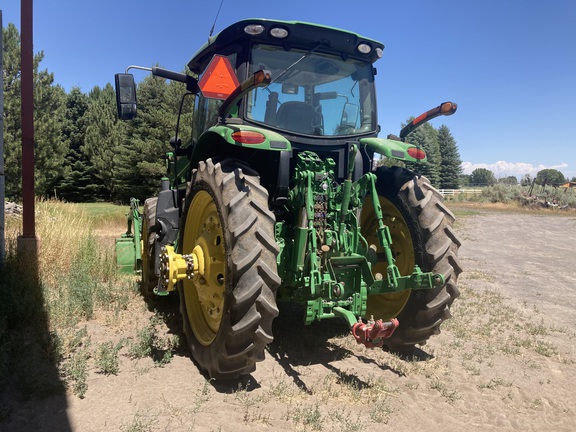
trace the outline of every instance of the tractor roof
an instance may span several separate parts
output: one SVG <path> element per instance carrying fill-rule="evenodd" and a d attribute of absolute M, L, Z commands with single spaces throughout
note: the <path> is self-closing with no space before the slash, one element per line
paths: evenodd
<path fill-rule="evenodd" d="M 307 50 L 316 48 L 320 42 L 321 44 L 317 51 L 375 62 L 381 56 L 384 45 L 377 41 L 363 37 L 355 33 L 327 26 L 297 21 L 285 21 L 262 19 L 245 19 L 229 26 L 208 40 L 193 57 L 187 65 L 193 73 L 199 73 L 203 66 L 208 61 L 224 47 L 233 43 L 246 44 L 251 41 L 262 43 L 268 43 L 283 46 L 287 49 L 296 48 Z M 248 34 L 244 29 L 250 25 L 261 25 L 264 30 L 258 34 Z M 272 36 L 271 30 L 278 28 L 287 31 L 287 36 L 280 38 Z M 367 45 L 370 49 L 368 53 L 363 54 L 357 48 L 362 44 Z"/>

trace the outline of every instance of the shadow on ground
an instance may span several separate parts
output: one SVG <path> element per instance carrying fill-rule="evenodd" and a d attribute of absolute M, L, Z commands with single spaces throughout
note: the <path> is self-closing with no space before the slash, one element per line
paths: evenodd
<path fill-rule="evenodd" d="M 358 388 L 366 388 L 369 384 L 352 375 L 340 370 L 336 365 L 338 360 L 353 357 L 366 364 L 372 364 L 383 371 L 389 371 L 400 376 L 402 372 L 362 354 L 343 347 L 333 341 L 342 338 L 353 338 L 346 322 L 340 319 L 325 320 L 320 322 L 315 322 L 308 326 L 304 325 L 302 317 L 304 313 L 300 307 L 285 306 L 280 308 L 280 314 L 273 322 L 274 341 L 267 347 L 268 353 L 302 391 L 311 392 L 297 370 L 297 366 L 322 365 L 329 371 L 337 375 L 339 379 Z M 179 309 L 179 295 L 172 294 L 165 298 L 154 298 L 145 300 L 149 310 L 155 312 L 163 321 L 169 334 L 178 335 L 182 343 L 172 354 L 185 357 L 193 361 L 182 330 L 182 320 Z M 211 380 L 198 369 L 199 373 L 203 375 L 219 393 L 233 393 L 239 390 L 250 391 L 260 388 L 260 384 L 252 374 L 238 380 L 228 381 L 219 381 Z M 420 349 L 416 349 L 408 353 L 394 353 L 398 358 L 408 361 L 424 361 L 430 359 L 431 355 Z"/>
<path fill-rule="evenodd" d="M 57 365 L 60 360 L 57 337 L 49 329 L 43 298 L 42 287 L 38 281 L 37 246 L 18 256 L 8 256 L 1 269 L 0 276 L 0 371 L 0 430 L 4 432 L 47 431 L 72 431 L 67 414 L 66 384 L 61 379 Z"/>
<path fill-rule="evenodd" d="M 338 361 L 350 357 L 355 358 L 364 363 L 372 364 L 382 370 L 391 372 L 400 376 L 404 374 L 388 365 L 378 362 L 371 358 L 353 351 L 338 344 L 333 341 L 344 338 L 354 339 L 346 322 L 340 319 L 334 319 L 315 322 L 308 326 L 304 325 L 303 320 L 304 312 L 296 308 L 283 308 L 273 324 L 274 340 L 268 347 L 268 352 L 300 389 L 310 394 L 310 390 L 295 367 L 302 366 L 321 365 L 338 376 L 341 381 L 349 384 L 353 384 L 355 388 L 366 388 L 371 385 L 363 381 L 355 375 L 347 373 L 336 366 Z M 393 353 L 403 360 L 418 361 L 425 361 L 433 356 L 419 349 L 415 349 L 409 353 Z"/>

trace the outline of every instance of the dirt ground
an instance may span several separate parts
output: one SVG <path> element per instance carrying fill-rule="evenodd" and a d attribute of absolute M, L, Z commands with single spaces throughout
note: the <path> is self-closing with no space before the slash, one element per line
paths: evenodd
<path fill-rule="evenodd" d="M 443 324 L 441 334 L 431 339 L 413 358 L 405 358 L 380 350 L 370 350 L 357 346 L 341 325 L 315 325 L 305 328 L 300 325 L 301 318 L 288 315 L 277 320 L 275 340 L 255 372 L 240 383 L 224 384 L 205 381 L 185 349 L 178 351 L 169 363 L 160 368 L 149 358 L 135 360 L 121 354 L 120 373 L 108 376 L 91 369 L 84 399 L 72 394 L 31 401 L 13 399 L 0 417 L 0 431 L 274 431 L 361 431 L 409 431 L 416 430 L 469 431 L 576 431 L 576 254 L 576 219 L 575 215 L 531 214 L 456 208 L 459 217 L 456 227 L 462 241 L 460 255 L 464 270 L 460 280 L 461 297 L 454 303 L 452 319 Z M 87 324 L 92 342 L 125 337 L 102 319 Z M 142 304 L 132 312 L 135 321 L 151 315 Z M 179 332 L 176 326 L 165 325 L 165 332 Z"/>

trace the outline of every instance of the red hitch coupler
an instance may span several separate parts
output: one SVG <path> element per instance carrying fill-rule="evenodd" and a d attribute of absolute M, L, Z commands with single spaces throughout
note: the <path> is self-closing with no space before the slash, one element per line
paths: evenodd
<path fill-rule="evenodd" d="M 392 318 L 390 321 L 384 322 L 380 319 L 375 322 L 372 317 L 367 324 L 360 322 L 356 323 L 352 328 L 352 333 L 358 344 L 363 344 L 369 348 L 381 347 L 384 344 L 382 339 L 391 337 L 396 328 L 399 326 L 399 322 L 396 318 Z"/>

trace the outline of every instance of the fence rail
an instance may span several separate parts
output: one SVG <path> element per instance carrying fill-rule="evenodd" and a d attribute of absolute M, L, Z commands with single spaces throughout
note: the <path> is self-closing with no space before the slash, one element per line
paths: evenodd
<path fill-rule="evenodd" d="M 477 194 L 482 192 L 482 189 L 439 189 L 439 192 L 444 196 L 452 196 L 460 194 Z"/>

